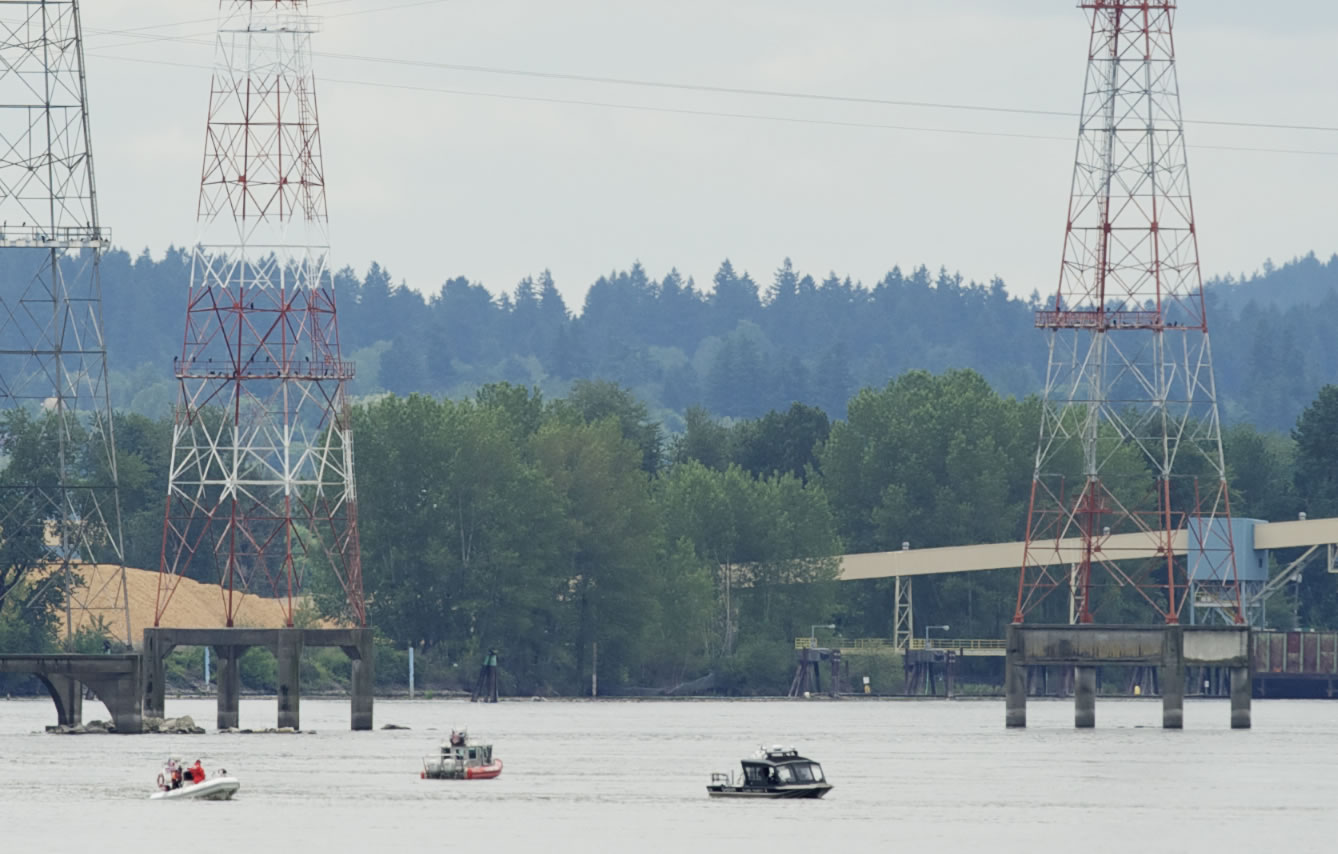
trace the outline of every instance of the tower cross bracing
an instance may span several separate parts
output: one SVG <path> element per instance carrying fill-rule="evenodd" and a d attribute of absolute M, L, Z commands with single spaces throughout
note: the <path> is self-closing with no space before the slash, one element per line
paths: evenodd
<path fill-rule="evenodd" d="M 34 612 L 61 605 L 68 648 L 80 627 L 106 632 L 123 643 L 131 641 L 112 416 L 109 397 L 99 269 L 102 251 L 109 247 L 110 232 L 100 223 L 95 186 L 80 9 L 76 0 L 33 2 L 0 1 L 0 603 L 16 593 Z"/>
<path fill-rule="evenodd" d="M 1038 613 L 1078 622 L 1178 622 L 1193 585 L 1207 582 L 1226 594 L 1216 610 L 1235 623 L 1241 620 L 1230 509 L 1174 55 L 1174 2 L 1098 2 L 1082 3 L 1091 21 L 1088 63 L 1058 287 L 1051 303 L 1036 315 L 1035 324 L 1050 336 L 1044 397 L 1015 622 Z M 1072 563 L 1057 563 L 1055 543 L 1072 538 L 1083 541 L 1081 555 Z M 1177 557 L 1172 544 L 1182 532 L 1191 539 L 1191 557 Z M 1068 607 L 1046 603 L 1056 591 L 1068 591 Z"/>
<path fill-rule="evenodd" d="M 344 590 L 350 619 L 365 625 L 349 406 L 345 386 L 354 369 L 340 354 L 335 297 L 329 267 L 325 181 L 311 53 L 313 26 L 305 0 L 222 0 L 197 212 L 200 239 L 194 252 L 182 350 L 173 367 L 179 388 L 155 625 L 161 620 L 183 575 L 220 583 L 222 620 L 234 627 L 245 592 L 280 599 L 289 626 L 312 573 L 325 575 Z"/>

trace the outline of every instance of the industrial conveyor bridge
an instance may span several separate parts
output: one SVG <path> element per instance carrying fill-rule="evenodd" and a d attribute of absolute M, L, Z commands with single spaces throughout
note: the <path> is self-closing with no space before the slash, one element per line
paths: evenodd
<path fill-rule="evenodd" d="M 894 638 L 830 641 L 851 650 L 895 649 L 905 651 L 920 649 L 952 649 L 975 655 L 1003 655 L 1002 639 L 964 639 L 915 637 L 912 609 L 912 578 L 919 576 L 1022 568 L 1025 542 L 1015 542 L 913 549 L 907 543 L 902 550 L 842 555 L 837 580 L 854 581 L 883 578 L 895 578 L 897 608 Z M 1263 602 L 1283 585 L 1297 578 L 1306 561 L 1324 546 L 1330 572 L 1338 572 L 1338 517 L 1259 523 L 1253 524 L 1253 550 L 1264 551 L 1300 548 L 1307 550 L 1248 598 L 1247 607 Z M 1099 546 L 1112 559 L 1148 559 L 1158 556 L 1157 539 L 1141 533 L 1108 535 Z M 1082 559 L 1083 541 L 1078 537 L 1047 544 L 1032 543 L 1034 559 L 1037 564 L 1059 565 L 1076 563 Z M 1189 533 L 1182 529 L 1172 539 L 1173 554 L 1186 555 L 1189 547 Z M 799 638 L 795 645 L 807 645 L 809 639 Z"/>

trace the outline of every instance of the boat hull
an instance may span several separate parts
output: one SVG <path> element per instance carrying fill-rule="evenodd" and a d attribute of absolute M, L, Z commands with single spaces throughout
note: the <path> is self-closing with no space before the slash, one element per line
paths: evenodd
<path fill-rule="evenodd" d="M 427 765 L 422 775 L 423 779 L 468 779 L 472 780 L 496 778 L 502 772 L 503 764 L 500 759 L 494 759 L 489 764 L 461 767 L 451 763 L 434 763 Z"/>
<path fill-rule="evenodd" d="M 769 787 L 745 787 L 722 785 L 707 786 L 708 795 L 713 798 L 766 799 L 818 799 L 824 797 L 833 787 L 825 782 L 816 784 Z"/>
<path fill-rule="evenodd" d="M 240 783 L 237 779 L 230 777 L 216 777 L 197 784 L 183 784 L 180 788 L 164 791 L 160 791 L 150 795 L 150 800 L 230 800 L 240 787 Z"/>
<path fill-rule="evenodd" d="M 502 763 L 500 759 L 496 759 L 487 765 L 481 766 L 471 767 L 466 770 L 466 779 L 491 779 L 497 777 L 502 772 Z"/>

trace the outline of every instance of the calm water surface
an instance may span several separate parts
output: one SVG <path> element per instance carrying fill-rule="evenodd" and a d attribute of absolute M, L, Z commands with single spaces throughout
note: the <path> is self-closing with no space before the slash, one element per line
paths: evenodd
<path fill-rule="evenodd" d="M 1026 731 L 1005 730 L 1002 701 L 505 702 L 492 706 L 444 701 L 377 701 L 376 722 L 411 726 L 411 730 L 349 733 L 347 701 L 303 700 L 303 724 L 315 734 L 115 737 L 34 734 L 56 718 L 50 701 L 0 701 L 0 852 L 326 852 L 440 851 L 465 846 L 508 852 L 706 852 L 873 851 L 876 844 L 908 852 L 1104 852 L 1193 851 L 1321 852 L 1338 850 L 1338 702 L 1256 701 L 1253 731 L 1231 732 L 1225 701 L 1187 701 L 1185 731 L 1161 731 L 1159 702 L 1099 700 L 1097 730 L 1073 731 L 1071 703 L 1032 701 Z M 761 742 L 792 744 L 821 762 L 835 788 L 824 801 L 740 802 L 709 800 L 703 791 L 711 772 L 729 770 Z M 235 802 L 151 803 L 145 799 L 167 754 L 227 768 L 244 783 Z M 421 781 L 421 756 L 432 752 L 453 725 L 467 725 L 474 737 L 493 741 L 506 769 L 496 781 Z M 242 701 L 242 726 L 270 727 L 276 718 L 272 699 Z M 168 700 L 168 712 L 213 725 L 212 700 Z M 85 703 L 86 720 L 106 715 L 99 703 Z"/>

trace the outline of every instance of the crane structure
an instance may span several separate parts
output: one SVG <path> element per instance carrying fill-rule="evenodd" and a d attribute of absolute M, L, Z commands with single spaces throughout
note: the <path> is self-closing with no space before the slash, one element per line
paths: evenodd
<path fill-rule="evenodd" d="M 220 584 L 224 625 L 234 627 L 244 592 L 280 599 L 289 627 L 302 592 L 313 587 L 342 593 L 355 626 L 367 624 L 360 565 L 352 431 L 345 387 L 354 366 L 341 358 L 332 277 L 328 261 L 328 217 L 311 43 L 315 27 L 306 0 L 221 0 L 197 214 L 198 238 L 194 252 L 182 350 L 173 367 L 179 385 L 154 626 L 159 626 L 182 576 Z"/>
<path fill-rule="evenodd" d="M 110 234 L 98 217 L 79 2 L 35 2 L 0 1 L 0 221 L 0 466 L 0 604 L 12 593 L 34 610 L 63 609 L 67 649 L 81 627 L 104 632 L 128 644 L 130 628 L 99 270 L 102 252 L 110 247 Z"/>
<path fill-rule="evenodd" d="M 1052 302 L 1036 314 L 1035 325 L 1049 334 L 1049 358 L 1014 623 L 1042 619 L 1074 623 L 1177 623 L 1195 601 L 1230 624 L 1242 623 L 1240 587 L 1196 235 L 1172 31 L 1176 3 L 1091 0 L 1080 4 L 1090 18 L 1090 45 L 1058 288 Z M 1067 615 L 1059 601 L 1055 591 L 1068 591 Z"/>

